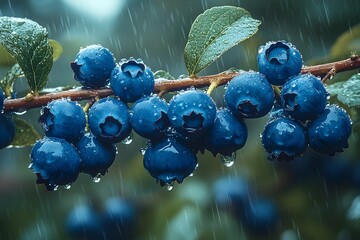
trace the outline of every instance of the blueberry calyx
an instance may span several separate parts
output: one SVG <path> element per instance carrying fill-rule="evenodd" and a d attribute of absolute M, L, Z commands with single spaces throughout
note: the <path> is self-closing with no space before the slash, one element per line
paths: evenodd
<path fill-rule="evenodd" d="M 129 77 L 134 78 L 138 77 L 138 75 L 143 73 L 145 70 L 145 65 L 141 62 L 131 59 L 121 65 L 121 68 L 123 72 L 129 76 Z"/>
<path fill-rule="evenodd" d="M 266 50 L 266 56 L 269 62 L 274 63 L 272 64 L 277 64 L 281 65 L 286 63 L 288 59 L 288 53 L 289 47 L 281 42 L 276 42 L 278 43 L 273 44 L 270 48 Z"/>
<path fill-rule="evenodd" d="M 201 130 L 203 127 L 204 118 L 202 115 L 202 114 L 191 111 L 192 112 L 188 115 L 184 115 L 183 118 L 184 122 L 183 126 L 187 131 L 192 132 L 199 130 Z"/>
<path fill-rule="evenodd" d="M 240 102 L 237 107 L 240 113 L 241 112 L 244 117 L 248 117 L 253 115 L 257 115 L 258 113 L 258 105 L 251 102 L 252 101 L 246 100 L 241 102 Z"/>
<path fill-rule="evenodd" d="M 294 111 L 294 109 L 299 105 L 296 102 L 296 98 L 298 94 L 294 93 L 286 93 L 286 95 L 285 93 L 283 97 L 284 99 L 284 109 L 287 111 Z"/>
<path fill-rule="evenodd" d="M 104 137 L 108 137 L 117 136 L 121 134 L 121 132 L 122 124 L 112 116 L 108 116 L 103 123 L 100 124 L 101 131 L 101 135 Z"/>

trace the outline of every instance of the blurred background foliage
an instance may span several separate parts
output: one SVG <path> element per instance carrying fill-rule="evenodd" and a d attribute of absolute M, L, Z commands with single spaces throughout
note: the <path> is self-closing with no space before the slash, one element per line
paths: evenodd
<path fill-rule="evenodd" d="M 35 175 L 28 169 L 30 148 L 0 150 L 0 239 L 72 239 L 66 223 L 70 212 L 79 205 L 89 206 L 100 215 L 104 213 L 105 201 L 114 196 L 128 201 L 136 208 L 132 234 L 126 237 L 132 239 L 283 239 L 289 240 L 304 239 L 360 239 L 360 172 L 359 129 L 352 134 L 349 141 L 350 147 L 335 158 L 323 157 L 310 152 L 290 163 L 274 163 L 267 160 L 261 145 L 259 136 L 267 119 L 248 120 L 249 137 L 245 147 L 238 152 L 235 164 L 230 168 L 223 167 L 218 157 L 214 158 L 210 153 L 199 155 L 199 167 L 192 177 L 187 178 L 182 185 L 176 185 L 171 193 L 159 187 L 143 168 L 140 149 L 145 146 L 145 141 L 134 134 L 131 145 L 118 145 L 119 154 L 114 164 L 99 183 L 93 183 L 88 175 L 80 175 L 70 190 L 60 189 L 55 192 L 47 192 L 44 186 L 35 184 Z M 233 67 L 257 70 L 256 61 L 257 50 L 259 46 L 271 40 L 285 39 L 293 43 L 301 52 L 306 64 L 315 64 L 347 58 L 353 53 L 360 54 L 360 2 L 356 0 L 337 1 L 333 0 L 266 0 L 262 1 L 236 0 L 101 0 L 57 0 L 1 0 L 0 5 L 0 16 L 26 17 L 35 21 L 48 29 L 50 38 L 59 42 L 63 48 L 63 54 L 53 66 L 47 87 L 75 85 L 69 64 L 81 47 L 97 43 L 109 48 L 118 60 L 132 56 L 142 58 L 154 71 L 161 69 L 169 72 L 175 77 L 186 73 L 183 57 L 183 51 L 191 24 L 196 16 L 212 6 L 233 5 L 242 7 L 249 11 L 253 17 L 263 22 L 256 35 L 232 49 L 201 74 L 213 74 Z M 263 229 L 252 223 L 258 216 L 240 214 L 235 201 L 220 203 L 218 197 L 233 191 L 237 194 L 239 186 L 229 181 L 235 177 L 249 188 L 248 195 L 250 203 L 262 198 L 271 203 L 276 214 L 270 215 Z M 35 128 L 41 133 L 37 121 L 39 109 L 29 111 L 20 117 L 34 124 Z M 219 106 L 223 106 L 223 88 L 219 88 L 211 94 Z M 1 76 L 11 67 L 0 51 Z M 338 74 L 330 83 L 347 79 L 354 72 Z M 14 89 L 21 91 L 26 89 L 26 83 L 18 80 Z M 346 109 L 355 118 L 359 118 L 359 109 Z M 224 183 L 223 192 L 213 186 Z M 268 213 L 268 208 L 264 207 L 257 214 Z"/>

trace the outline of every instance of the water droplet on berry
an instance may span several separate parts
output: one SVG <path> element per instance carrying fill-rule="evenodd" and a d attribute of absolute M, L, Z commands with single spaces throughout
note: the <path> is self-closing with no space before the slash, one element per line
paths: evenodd
<path fill-rule="evenodd" d="M 18 111 L 12 112 L 15 114 L 21 116 L 19 115 L 23 115 L 28 111 L 25 110 L 23 111 Z"/>
<path fill-rule="evenodd" d="M 234 152 L 230 155 L 232 156 L 226 156 L 220 155 L 220 157 L 222 164 L 226 167 L 230 167 L 234 164 L 236 157 L 236 152 Z"/>
<path fill-rule="evenodd" d="M 128 136 L 123 140 L 122 141 L 123 144 L 128 145 L 132 143 L 132 138 L 130 134 L 129 136 Z"/>
<path fill-rule="evenodd" d="M 31 163 L 28 165 L 28 169 L 31 169 L 33 165 L 33 163 Z"/>
<path fill-rule="evenodd" d="M 55 185 L 53 189 L 53 191 L 57 191 L 58 189 L 58 185 Z"/>
<path fill-rule="evenodd" d="M 144 156 L 147 148 L 140 148 L 140 151 L 143 156 Z"/>
<path fill-rule="evenodd" d="M 99 183 L 101 179 L 101 175 L 99 172 L 96 176 L 92 177 L 92 181 L 95 183 Z"/>
<path fill-rule="evenodd" d="M 173 184 L 170 184 L 166 183 L 165 185 L 165 189 L 168 191 L 172 191 L 173 189 Z"/>
<path fill-rule="evenodd" d="M 193 177 L 194 175 L 194 173 L 192 173 L 188 175 L 190 176 L 188 177 Z"/>
<path fill-rule="evenodd" d="M 65 187 L 64 188 L 67 190 L 69 190 L 71 188 L 71 184 L 67 184 L 63 186 Z"/>

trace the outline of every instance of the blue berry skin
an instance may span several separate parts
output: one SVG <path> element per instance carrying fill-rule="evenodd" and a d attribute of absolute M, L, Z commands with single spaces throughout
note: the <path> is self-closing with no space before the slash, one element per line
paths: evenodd
<path fill-rule="evenodd" d="M 257 59 L 258 63 L 259 72 L 265 75 L 271 84 L 276 85 L 282 85 L 291 77 L 299 74 L 301 70 L 303 64 L 302 57 L 299 51 L 290 43 L 283 41 L 276 42 L 269 42 L 265 45 L 260 47 L 258 53 Z"/>
<path fill-rule="evenodd" d="M 297 120 L 303 121 L 315 119 L 317 117 L 324 111 L 327 101 L 328 94 L 321 80 L 310 74 L 300 74 L 291 79 L 285 83 L 281 92 L 281 103 L 284 110 L 286 112 L 292 117 Z"/>
<path fill-rule="evenodd" d="M 134 232 L 136 224 L 136 210 L 133 204 L 123 199 L 117 197 L 113 197 L 106 200 L 104 208 L 103 218 L 103 222 L 105 239 L 109 240 L 124 239 L 134 239 Z"/>
<path fill-rule="evenodd" d="M 295 156 L 302 154 L 306 149 L 307 145 L 307 141 L 305 129 L 301 124 L 293 120 L 286 118 L 278 118 L 271 121 L 266 125 L 264 130 L 262 134 L 262 142 L 263 146 L 268 154 L 270 160 L 288 161 L 289 160 L 293 160 Z"/>
<path fill-rule="evenodd" d="M 241 148 L 245 145 L 247 139 L 248 133 L 247 128 L 244 121 L 238 119 L 227 109 L 222 109 L 217 111 L 215 123 L 210 129 L 205 138 L 205 146 L 215 157 L 218 153 L 224 156 L 231 156 L 232 153 Z"/>
<path fill-rule="evenodd" d="M 209 95 L 207 95 L 204 91 L 192 89 L 193 90 L 183 91 L 174 96 L 171 100 L 169 104 L 168 115 L 170 122 L 176 131 L 185 136 L 198 136 L 205 133 L 213 126 L 216 116 L 216 106 L 214 102 Z"/>
<path fill-rule="evenodd" d="M 128 60 L 124 60 L 118 64 L 120 66 L 115 67 L 111 73 L 110 84 L 115 96 L 119 97 L 122 101 L 127 102 L 134 102 L 141 98 L 145 96 L 149 96 L 153 92 L 155 83 L 153 73 L 141 60 L 136 60 L 132 58 Z"/>
<path fill-rule="evenodd" d="M 167 115 L 168 109 L 168 104 L 157 96 L 152 96 L 140 99 L 132 106 L 130 116 L 130 122 L 132 126 L 134 131 L 141 136 L 148 139 L 157 138 L 163 136 L 166 130 L 170 127 L 170 123 Z"/>
<path fill-rule="evenodd" d="M 37 184 L 45 184 L 47 190 L 51 191 L 57 188 L 58 185 L 67 185 L 73 183 L 77 178 L 80 170 L 81 160 L 78 152 L 73 145 L 69 143 L 65 140 L 60 138 L 52 137 L 45 137 L 36 143 L 33 147 L 30 156 L 32 161 L 30 167 L 37 176 Z"/>
<path fill-rule="evenodd" d="M 163 186 L 167 184 L 170 185 L 175 181 L 182 183 L 185 177 L 189 176 L 193 172 L 196 167 L 197 163 L 197 157 L 190 148 L 186 146 L 181 144 L 173 137 L 168 137 L 162 139 L 158 141 L 151 141 L 149 146 L 146 150 L 144 157 L 144 167 L 150 174 L 153 177 L 158 181 L 159 181 L 161 186 Z"/>
<path fill-rule="evenodd" d="M 5 98 L 4 93 L 1 87 L 0 88 L 0 113 L 2 111 Z"/>
<path fill-rule="evenodd" d="M 55 137 L 62 138 L 70 142 L 76 141 L 84 134 L 86 125 L 86 119 L 85 114 L 81 106 L 77 103 L 73 101 L 66 99 L 61 99 L 57 100 L 54 100 L 47 104 L 42 110 L 42 112 L 39 118 L 39 121 L 44 131 L 46 136 L 51 137 Z"/>
<path fill-rule="evenodd" d="M 69 213 L 66 220 L 66 229 L 72 239 L 81 240 L 79 239 L 94 240 L 103 239 L 103 232 L 101 219 L 98 215 L 96 211 L 90 206 L 86 205 L 80 205 L 73 208 Z"/>
<path fill-rule="evenodd" d="M 94 177 L 99 174 L 105 175 L 105 174 L 114 161 L 116 156 L 116 146 L 110 143 L 103 142 L 99 140 L 91 134 L 86 134 L 77 142 L 76 147 L 78 150 L 82 161 L 81 168 L 81 172 L 87 173 Z"/>
<path fill-rule="evenodd" d="M 267 234 L 275 229 L 279 220 L 279 212 L 275 204 L 271 200 L 263 198 L 259 198 L 248 202 L 248 206 L 244 210 L 244 211 L 240 213 L 240 219 L 247 229 L 254 232 L 258 234 Z"/>
<path fill-rule="evenodd" d="M 79 53 L 76 56 L 75 61 L 70 64 L 71 67 L 74 73 L 74 79 L 80 82 L 83 86 L 91 88 L 96 88 L 103 87 L 108 84 L 112 70 L 116 67 L 115 60 L 112 54 L 108 49 L 103 47 L 100 45 L 91 45 L 81 49 Z"/>
<path fill-rule="evenodd" d="M 131 132 L 132 128 L 130 122 L 129 110 L 126 104 L 119 100 L 113 98 L 107 97 L 109 98 L 104 98 L 93 104 L 88 113 L 88 121 L 89 127 L 94 136 L 103 141 L 111 143 L 116 143 L 121 141 L 127 137 Z"/>
<path fill-rule="evenodd" d="M 232 113 L 241 118 L 258 118 L 266 115 L 272 108 L 274 104 L 275 96 L 274 92 L 272 87 L 268 81 L 265 76 L 257 72 L 246 72 L 238 75 L 231 80 L 226 89 L 225 94 L 225 102 Z"/>
<path fill-rule="evenodd" d="M 4 148 L 10 145 L 15 135 L 15 124 L 13 120 L 10 116 L 4 114 L 0 114 L 0 149 Z"/>
<path fill-rule="evenodd" d="M 343 152 L 343 149 L 348 147 L 348 139 L 351 133 L 351 120 L 345 110 L 335 105 L 330 105 L 325 108 L 323 113 L 317 118 L 309 123 L 307 127 L 308 131 L 309 144 L 312 149 L 319 153 L 333 155 L 337 152 Z"/>

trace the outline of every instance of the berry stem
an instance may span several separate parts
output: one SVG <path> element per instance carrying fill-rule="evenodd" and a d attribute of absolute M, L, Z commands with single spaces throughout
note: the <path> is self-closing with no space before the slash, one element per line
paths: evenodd
<path fill-rule="evenodd" d="M 4 103 L 4 111 L 22 111 L 43 106 L 44 106 L 49 102 L 55 99 L 65 98 L 69 98 L 76 101 L 89 99 L 97 97 L 101 98 L 114 94 L 110 88 L 92 89 L 75 88 L 70 90 L 60 92 L 50 93 L 30 98 L 7 99 Z M 163 93 L 185 89 L 191 87 L 200 88 L 209 86 L 215 82 L 217 87 L 226 84 L 235 76 L 242 73 L 230 71 L 226 71 L 218 74 L 206 76 L 196 76 L 183 79 L 173 80 L 168 80 L 156 81 L 154 89 L 156 93 L 162 92 Z M 339 72 L 348 71 L 356 69 L 360 69 L 360 56 L 354 55 L 347 59 L 335 62 L 318 65 L 304 67 L 301 71 L 303 73 L 310 73 L 316 76 L 324 77 L 331 72 Z"/>

